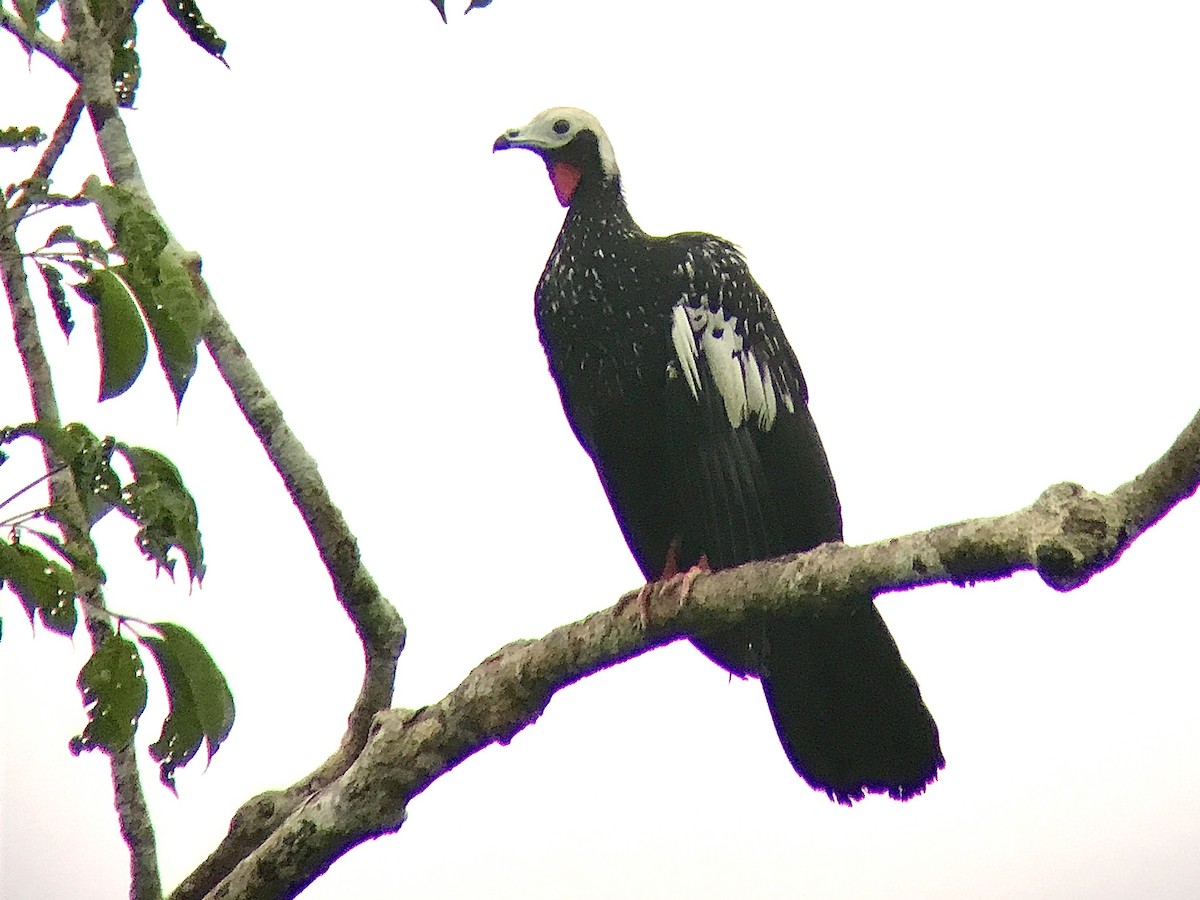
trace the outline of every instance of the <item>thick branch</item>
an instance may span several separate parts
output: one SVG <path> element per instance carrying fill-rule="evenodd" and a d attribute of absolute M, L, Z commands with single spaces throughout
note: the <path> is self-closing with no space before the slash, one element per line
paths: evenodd
<path fill-rule="evenodd" d="M 1052 485 L 1030 507 L 1004 516 L 973 520 L 858 547 L 830 543 L 805 553 L 697 577 L 683 606 L 671 592 L 658 592 L 651 600 L 651 627 L 642 630 L 631 594 L 612 608 L 555 630 L 538 641 L 519 641 L 505 647 L 476 667 L 449 696 L 417 712 L 394 710 L 377 715 L 371 739 L 358 760 L 342 777 L 305 803 L 210 895 L 213 899 L 293 897 L 353 845 L 401 827 L 407 802 L 441 775 L 492 742 L 505 743 L 538 718 L 555 692 L 590 674 L 688 634 L 717 630 L 742 621 L 749 611 L 825 616 L 845 614 L 856 596 L 946 582 L 961 584 L 1000 579 L 1033 568 L 1056 590 L 1070 590 L 1113 563 L 1128 544 L 1200 485 L 1200 412 L 1164 456 L 1134 480 L 1105 496 L 1071 484 Z"/>

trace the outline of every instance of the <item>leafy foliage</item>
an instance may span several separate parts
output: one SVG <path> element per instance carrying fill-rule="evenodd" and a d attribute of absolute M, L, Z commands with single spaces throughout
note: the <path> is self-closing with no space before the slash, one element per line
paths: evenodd
<path fill-rule="evenodd" d="M 115 448 L 125 456 L 134 472 L 135 480 L 124 489 L 125 513 L 140 525 L 136 543 L 146 556 L 173 575 L 175 561 L 167 557 L 172 546 L 182 551 L 190 579 L 202 580 L 204 572 L 203 554 L 198 526 L 198 514 L 194 500 L 186 488 L 176 467 L 167 457 L 153 450 L 116 443 Z"/>
<path fill-rule="evenodd" d="M 136 24 L 130 19 L 127 30 L 120 40 L 114 41 L 113 50 L 112 79 L 119 106 L 130 109 L 134 104 L 137 89 L 140 84 L 141 71 L 139 54 L 136 49 Z"/>
<path fill-rule="evenodd" d="M 206 22 L 195 0 L 164 0 L 168 11 L 191 40 L 219 60 L 225 63 L 223 55 L 228 43 L 220 38 L 213 27 Z"/>
<path fill-rule="evenodd" d="M 133 105 L 141 74 L 140 60 L 136 48 L 137 33 L 133 15 L 138 3 L 130 0 L 87 0 L 90 11 L 106 36 L 113 55 L 111 74 L 114 88 L 119 106 L 130 109 Z"/>
<path fill-rule="evenodd" d="M 0 587 L 6 583 L 18 597 L 31 623 L 39 613 L 44 626 L 54 632 L 69 636 L 74 632 L 77 622 L 77 611 L 74 599 L 74 579 L 71 571 L 55 560 L 49 559 L 39 551 L 15 541 L 0 543 Z"/>
<path fill-rule="evenodd" d="M 64 288 L 68 286 L 95 307 L 95 301 L 88 291 L 94 273 L 109 266 L 109 254 L 100 242 L 82 237 L 76 233 L 72 225 L 64 224 L 53 230 L 42 247 L 33 254 L 60 328 L 68 340 L 74 327 L 72 311 Z M 84 284 L 64 284 L 61 270 L 50 263 L 56 263 L 70 269 L 84 280 Z M 61 204 L 78 202 L 79 198 L 47 197 L 48 201 Z M 103 372 L 107 371 L 101 350 Z M 100 321 L 98 316 L 95 324 L 100 328 Z M 102 394 L 104 389 L 102 376 Z"/>
<path fill-rule="evenodd" d="M 0 128 L 0 147 L 7 147 L 14 150 L 24 147 L 35 146 L 47 139 L 45 133 L 35 126 L 21 128 L 12 126 L 10 127 Z"/>
<path fill-rule="evenodd" d="M 85 195 L 97 202 L 112 232 L 118 250 L 127 261 L 120 269 L 121 278 L 136 300 L 154 338 L 160 362 L 178 406 L 197 365 L 199 343 L 207 320 L 203 304 L 193 287 L 190 276 L 174 253 L 168 252 L 169 236 L 156 217 L 129 192 L 115 186 L 102 185 L 92 177 L 85 187 Z M 134 329 L 133 321 L 128 321 L 128 327 Z"/>
<path fill-rule="evenodd" d="M 194 758 L 204 743 L 210 760 L 230 732 L 236 712 L 228 682 L 202 643 L 189 630 L 173 623 L 140 623 L 157 633 L 140 636 L 137 620 L 106 611 L 118 624 L 118 634 L 106 638 L 83 667 L 77 680 L 89 719 L 82 733 L 70 741 L 73 753 L 99 748 L 111 753 L 129 745 L 147 701 L 147 681 L 136 641 L 141 643 L 156 660 L 171 708 L 159 737 L 150 748 L 164 785 L 175 791 L 174 772 Z M 87 513 L 89 527 L 114 508 L 138 524 L 137 545 L 157 566 L 173 572 L 175 560 L 168 557 L 173 547 L 183 554 L 190 578 L 202 578 L 204 566 L 196 506 L 173 463 L 159 452 L 98 437 L 78 422 L 59 429 L 39 422 L 0 430 L 0 448 L 22 436 L 38 439 L 69 469 Z M 0 588 L 9 587 L 18 596 L 32 624 L 39 615 L 47 629 L 70 636 L 78 621 L 76 575 L 89 566 L 96 581 L 105 580 L 96 560 L 45 532 L 32 530 L 26 523 L 34 517 L 57 523 L 69 533 L 54 506 L 11 519 L 11 541 L 0 541 Z M 134 476 L 125 486 L 113 465 L 115 455 L 123 456 Z M 39 539 L 64 562 L 18 540 L 26 534 Z M 14 494 L 14 498 L 35 485 L 36 481 Z M 122 629 L 134 639 L 119 635 Z"/>
<path fill-rule="evenodd" d="M 146 636 L 141 641 L 154 656 L 165 683 L 170 709 L 159 738 L 150 747 L 151 756 L 160 763 L 160 781 L 174 792 L 174 770 L 194 758 L 202 742 L 206 742 L 210 761 L 232 729 L 235 715 L 234 701 L 225 678 L 203 645 L 186 628 L 170 623 L 155 623 L 154 627 L 162 634 L 161 638 Z"/>
<path fill-rule="evenodd" d="M 62 273 L 52 266 L 39 262 L 38 269 L 55 313 L 56 320 L 65 337 L 69 338 L 74 326 L 71 308 L 67 300 L 65 290 L 62 285 Z"/>
<path fill-rule="evenodd" d="M 94 270 L 88 281 L 78 286 L 78 291 L 95 307 L 95 323 L 97 343 L 101 359 L 101 383 L 99 397 L 101 401 L 120 395 L 130 388 L 143 369 L 148 352 L 146 332 L 134 298 L 125 282 L 119 277 L 118 272 L 122 267 Z"/>
<path fill-rule="evenodd" d="M 203 551 L 196 504 L 175 466 L 166 456 L 151 449 L 120 443 L 111 438 L 100 440 L 83 424 L 73 423 L 59 429 L 38 422 L 0 430 L 0 447 L 22 436 L 35 437 L 50 447 L 56 457 L 71 469 L 77 490 L 84 503 L 90 527 L 112 509 L 116 509 L 139 526 L 135 542 L 146 557 L 173 575 L 175 562 L 169 555 L 174 548 L 183 555 L 190 579 L 202 580 L 204 570 Z M 134 479 L 124 486 L 112 464 L 113 455 L 120 453 L 133 471 Z M 75 568 L 88 563 L 70 548 L 63 554 Z M 59 522 L 58 513 L 49 509 L 44 517 Z"/>
<path fill-rule="evenodd" d="M 70 741 L 71 752 L 76 755 L 83 751 L 99 748 L 111 753 L 121 750 L 131 743 L 138 721 L 146 705 L 148 690 L 142 660 L 134 643 L 118 635 L 110 635 L 97 649 L 82 667 L 77 682 L 89 719 L 82 733 Z"/>
<path fill-rule="evenodd" d="M 108 512 L 122 503 L 121 480 L 112 467 L 111 460 L 114 444 L 110 437 L 102 441 L 81 423 L 71 423 L 60 429 L 50 428 L 43 425 L 38 426 L 40 434 L 51 446 L 56 456 L 71 469 L 77 492 L 83 502 L 89 528 Z"/>

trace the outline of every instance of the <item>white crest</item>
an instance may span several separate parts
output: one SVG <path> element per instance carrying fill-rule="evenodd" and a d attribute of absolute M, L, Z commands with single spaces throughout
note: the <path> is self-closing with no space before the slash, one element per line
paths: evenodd
<path fill-rule="evenodd" d="M 507 130 L 503 136 L 511 145 L 535 149 L 558 149 L 567 145 L 583 131 L 591 131 L 597 138 L 602 169 L 608 178 L 614 178 L 619 174 L 614 151 L 607 135 L 595 116 L 582 109 L 571 107 L 553 107 L 540 113 L 524 126 Z"/>

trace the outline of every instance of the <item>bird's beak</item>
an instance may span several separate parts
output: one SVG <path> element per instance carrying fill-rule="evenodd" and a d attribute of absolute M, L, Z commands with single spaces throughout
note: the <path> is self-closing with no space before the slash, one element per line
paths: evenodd
<path fill-rule="evenodd" d="M 501 134 L 495 141 L 493 145 L 493 152 L 514 148 L 521 148 L 539 151 L 546 149 L 544 143 L 536 138 L 522 137 L 522 128 L 512 128 Z"/>

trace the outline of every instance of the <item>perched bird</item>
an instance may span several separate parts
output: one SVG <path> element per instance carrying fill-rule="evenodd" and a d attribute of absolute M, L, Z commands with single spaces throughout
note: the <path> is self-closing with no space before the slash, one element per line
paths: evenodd
<path fill-rule="evenodd" d="M 649 583 L 704 565 L 718 569 L 807 549 L 842 538 L 840 505 L 824 449 L 807 406 L 807 389 L 800 367 L 769 302 L 736 247 L 704 232 L 651 237 L 636 224 L 626 205 L 612 145 L 594 115 L 562 106 L 544 111 L 523 127 L 507 130 L 492 149 L 526 148 L 543 158 L 559 202 L 569 210 L 534 295 L 537 328 L 571 428 L 592 460 L 632 553 Z M 734 675 L 759 677 L 782 745 L 795 770 L 812 786 L 847 806 L 867 793 L 886 793 L 900 801 L 921 793 L 944 765 L 936 725 L 872 598 L 865 597 L 845 616 L 753 616 L 734 629 L 691 639 L 702 652 Z"/>

